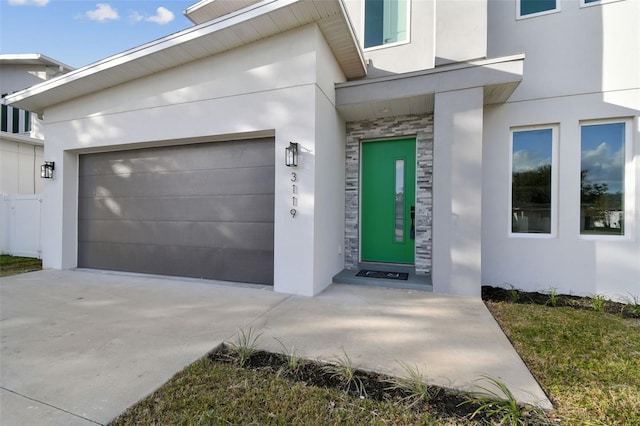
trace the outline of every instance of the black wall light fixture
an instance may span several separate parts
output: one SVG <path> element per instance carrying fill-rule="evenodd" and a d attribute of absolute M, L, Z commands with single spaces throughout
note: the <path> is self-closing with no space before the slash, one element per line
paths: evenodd
<path fill-rule="evenodd" d="M 291 167 L 296 167 L 298 164 L 298 148 L 299 144 L 297 143 L 290 142 L 289 146 L 285 150 L 285 162 L 286 166 Z"/>
<path fill-rule="evenodd" d="M 45 160 L 45 164 L 41 165 L 41 172 L 40 174 L 41 178 L 49 179 L 53 178 L 53 172 L 55 169 L 55 162 L 51 161 L 52 162 L 46 161 Z"/>

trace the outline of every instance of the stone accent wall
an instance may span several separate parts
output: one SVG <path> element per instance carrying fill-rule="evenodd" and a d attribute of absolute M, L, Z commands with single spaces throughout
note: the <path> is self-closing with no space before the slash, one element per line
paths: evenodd
<path fill-rule="evenodd" d="M 392 117 L 352 122 L 348 122 L 346 126 L 346 171 L 345 204 L 345 269 L 357 269 L 359 261 L 359 213 L 360 185 L 359 181 L 360 153 L 360 142 L 364 140 L 374 140 L 396 138 L 415 137 L 417 150 L 416 163 L 416 242 L 415 264 L 416 274 L 430 274 L 432 266 L 432 182 L 433 160 L 433 114 Z"/>

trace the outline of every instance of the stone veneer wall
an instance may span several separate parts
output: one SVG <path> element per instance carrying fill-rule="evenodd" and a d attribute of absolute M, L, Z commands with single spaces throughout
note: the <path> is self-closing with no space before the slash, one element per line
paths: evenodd
<path fill-rule="evenodd" d="M 430 274 L 432 266 L 432 183 L 433 161 L 433 114 L 390 117 L 346 123 L 346 177 L 345 200 L 345 269 L 357 269 L 359 261 L 359 235 L 360 141 L 396 138 L 415 137 L 417 150 L 416 183 L 416 228 L 415 241 L 416 245 L 415 262 L 416 274 Z"/>

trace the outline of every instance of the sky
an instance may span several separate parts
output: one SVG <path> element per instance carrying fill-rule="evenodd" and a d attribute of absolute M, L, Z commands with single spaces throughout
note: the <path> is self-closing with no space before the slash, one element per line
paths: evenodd
<path fill-rule="evenodd" d="M 624 151 L 625 123 L 609 123 L 611 124 L 587 125 L 581 127 L 581 169 L 590 171 L 585 180 L 591 183 L 608 183 L 608 188 L 610 193 L 622 192 L 624 187 L 624 164 L 625 160 Z"/>
<path fill-rule="evenodd" d="M 72 67 L 77 68 L 180 31 L 193 25 L 181 12 L 198 0 L 103 0 L 0 0 L 0 54 L 13 54 L 40 53 Z"/>

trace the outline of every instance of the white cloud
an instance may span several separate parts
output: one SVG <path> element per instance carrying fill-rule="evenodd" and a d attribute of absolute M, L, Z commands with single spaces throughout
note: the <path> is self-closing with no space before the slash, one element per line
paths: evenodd
<path fill-rule="evenodd" d="M 146 21 L 156 23 L 162 25 L 166 24 L 174 20 L 174 13 L 167 9 L 163 7 L 158 7 L 156 11 L 156 15 L 146 18 Z"/>
<path fill-rule="evenodd" d="M 592 150 L 582 150 L 582 160 L 581 169 L 588 170 L 587 181 L 595 183 L 607 183 L 611 192 L 616 192 L 621 190 L 624 177 L 624 153 L 622 145 L 613 153 L 614 148 L 607 142 L 602 142 Z"/>
<path fill-rule="evenodd" d="M 14 6 L 29 6 L 31 5 L 40 7 L 45 6 L 49 3 L 50 0 L 9 0 L 7 4 Z"/>
<path fill-rule="evenodd" d="M 89 11 L 86 12 L 86 16 L 91 20 L 102 22 L 109 20 L 115 20 L 119 19 L 119 16 L 117 10 L 112 8 L 110 4 L 104 3 L 98 3 L 95 10 Z"/>
<path fill-rule="evenodd" d="M 538 151 L 524 149 L 513 152 L 513 172 L 522 172 L 531 171 L 543 166 L 551 164 L 551 158 Z"/>

